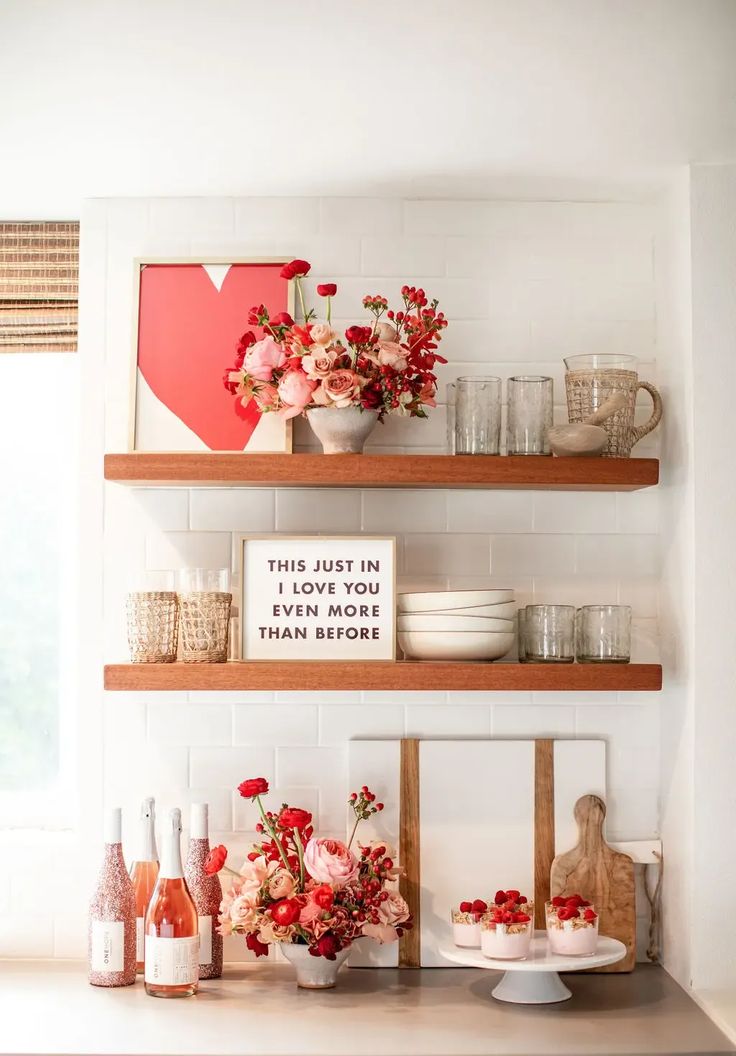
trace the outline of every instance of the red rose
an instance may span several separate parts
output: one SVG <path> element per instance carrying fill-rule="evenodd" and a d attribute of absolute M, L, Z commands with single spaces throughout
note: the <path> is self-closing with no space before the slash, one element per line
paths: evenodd
<path fill-rule="evenodd" d="M 240 337 L 238 347 L 238 352 L 244 352 L 252 345 L 256 343 L 256 339 L 255 334 L 251 331 L 247 331 Z"/>
<path fill-rule="evenodd" d="M 312 814 L 309 812 L 300 808 L 287 807 L 280 812 L 279 821 L 282 827 L 294 829 L 302 830 L 308 826 L 312 819 Z"/>
<path fill-rule="evenodd" d="M 326 284 L 318 284 L 316 289 L 319 296 L 328 297 L 334 296 L 337 291 L 337 285 L 334 283 L 328 283 Z"/>
<path fill-rule="evenodd" d="M 312 891 L 312 896 L 313 900 L 321 909 L 326 910 L 331 909 L 334 902 L 334 893 L 331 887 L 327 884 L 322 884 Z"/>
<path fill-rule="evenodd" d="M 294 319 L 286 312 L 281 312 L 274 316 L 270 321 L 272 325 L 289 327 L 294 325 Z"/>
<path fill-rule="evenodd" d="M 238 791 L 243 798 L 248 798 L 253 799 L 254 797 L 268 793 L 269 787 L 267 780 L 262 777 L 243 781 L 238 787 Z"/>
<path fill-rule="evenodd" d="M 251 933 L 246 936 L 246 947 L 257 956 L 255 957 L 268 956 L 269 950 L 268 945 L 260 941 L 255 933 Z"/>
<path fill-rule="evenodd" d="M 224 866 L 227 856 L 227 850 L 224 845 L 216 845 L 210 852 L 204 864 L 204 870 L 207 875 L 213 875 L 219 872 Z"/>
<path fill-rule="evenodd" d="M 311 269 L 311 265 L 307 261 L 300 259 L 295 259 L 283 266 L 280 272 L 281 278 L 290 279 L 307 275 Z"/>
<path fill-rule="evenodd" d="M 341 948 L 339 942 L 335 936 L 327 934 L 319 939 L 315 946 L 311 946 L 309 951 L 312 956 L 322 956 L 329 960 L 336 960 L 336 954 Z"/>
<path fill-rule="evenodd" d="M 370 327 L 366 327 L 355 325 L 348 328 L 344 333 L 349 344 L 361 345 L 367 343 L 370 339 L 372 331 Z"/>
<path fill-rule="evenodd" d="M 298 920 L 301 910 L 301 903 L 296 899 L 283 899 L 275 903 L 270 908 L 271 918 L 279 925 L 285 927 L 294 923 Z"/>

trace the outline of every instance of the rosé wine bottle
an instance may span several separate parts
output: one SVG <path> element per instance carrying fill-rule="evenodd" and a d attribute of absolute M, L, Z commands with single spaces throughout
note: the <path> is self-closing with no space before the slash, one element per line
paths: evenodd
<path fill-rule="evenodd" d="M 216 930 L 220 904 L 222 900 L 222 888 L 218 875 L 208 875 L 203 867 L 210 851 L 208 827 L 208 804 L 191 804 L 190 841 L 185 870 L 186 881 L 198 913 L 200 945 L 199 979 L 219 978 L 222 974 L 223 960 L 223 938 Z"/>
<path fill-rule="evenodd" d="M 91 985 L 113 987 L 132 985 L 136 978 L 135 903 L 134 889 L 125 867 L 121 839 L 121 809 L 116 808 L 107 812 L 105 823 L 105 847 L 103 863 L 89 909 L 88 955 L 89 967 L 89 981 Z"/>
<path fill-rule="evenodd" d="M 155 837 L 155 800 L 150 797 L 142 801 L 140 819 L 140 838 L 138 858 L 133 861 L 130 870 L 130 874 L 135 893 L 136 905 L 136 968 L 138 975 L 144 972 L 144 932 L 145 914 L 159 874 L 159 863 Z"/>
<path fill-rule="evenodd" d="M 170 811 L 162 833 L 162 850 L 159 874 L 145 917 L 144 980 L 147 995 L 166 998 L 191 996 L 197 992 L 199 972 L 199 940 L 197 911 L 184 878 L 181 857 L 181 811 L 177 808 Z"/>

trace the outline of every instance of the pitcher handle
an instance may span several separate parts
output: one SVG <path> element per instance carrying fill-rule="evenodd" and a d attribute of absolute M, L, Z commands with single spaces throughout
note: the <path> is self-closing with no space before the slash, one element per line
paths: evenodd
<path fill-rule="evenodd" d="M 658 390 L 653 384 L 643 381 L 639 381 L 637 388 L 646 390 L 652 397 L 653 403 L 653 411 L 651 416 L 647 422 L 642 425 L 632 429 L 632 447 L 657 426 L 661 420 L 663 411 L 663 405 L 661 395 Z"/>

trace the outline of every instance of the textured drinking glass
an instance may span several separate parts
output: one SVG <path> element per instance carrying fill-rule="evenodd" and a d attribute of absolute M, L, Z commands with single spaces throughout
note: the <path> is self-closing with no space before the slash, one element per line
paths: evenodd
<path fill-rule="evenodd" d="M 455 433 L 455 454 L 499 454 L 501 415 L 501 379 L 493 376 L 458 377 L 456 386 Z"/>
<path fill-rule="evenodd" d="M 579 663 L 629 663 L 631 654 L 631 610 L 630 606 L 608 605 L 583 606 L 577 613 L 577 658 Z"/>
<path fill-rule="evenodd" d="M 516 376 L 508 379 L 507 386 L 508 413 L 507 426 L 507 455 L 547 455 L 551 453 L 546 433 L 553 423 L 553 378 L 544 376 Z"/>
<path fill-rule="evenodd" d="M 553 605 L 532 605 L 526 607 L 523 618 L 520 622 L 521 636 L 524 640 L 520 644 L 520 661 L 530 663 L 573 663 L 575 654 L 575 606 Z"/>
<path fill-rule="evenodd" d="M 446 387 L 446 437 L 447 453 L 451 455 L 455 455 L 455 432 L 456 410 L 456 387 L 454 383 L 448 383 Z"/>
<path fill-rule="evenodd" d="M 217 569 L 189 568 L 180 570 L 178 574 L 178 590 L 180 594 L 185 594 L 201 592 L 227 592 L 230 588 L 230 572 L 228 568 Z"/>

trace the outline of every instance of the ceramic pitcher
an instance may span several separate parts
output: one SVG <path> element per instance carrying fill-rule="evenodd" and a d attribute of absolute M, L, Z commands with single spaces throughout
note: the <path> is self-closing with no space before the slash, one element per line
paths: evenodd
<path fill-rule="evenodd" d="M 620 458 L 630 457 L 632 447 L 659 424 L 662 416 L 662 400 L 657 388 L 648 382 L 639 380 L 636 368 L 636 357 L 624 355 L 573 355 L 564 360 L 566 369 L 565 380 L 569 423 L 582 423 L 599 408 L 613 392 L 623 392 L 626 396 L 624 407 L 602 424 L 608 436 L 607 446 L 602 453 L 603 457 Z M 644 388 L 653 398 L 653 411 L 648 421 L 639 427 L 634 424 L 637 391 Z"/>

